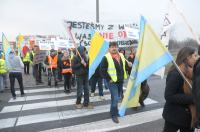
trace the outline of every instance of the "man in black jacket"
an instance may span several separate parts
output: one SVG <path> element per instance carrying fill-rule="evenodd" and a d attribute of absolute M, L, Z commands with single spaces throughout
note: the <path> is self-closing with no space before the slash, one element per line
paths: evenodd
<path fill-rule="evenodd" d="M 89 105 L 89 88 L 88 73 L 89 67 L 88 63 L 88 59 L 86 55 L 86 48 L 82 46 L 79 46 L 77 49 L 80 54 L 80 57 L 79 54 L 77 54 L 73 57 L 72 62 L 72 69 L 76 76 L 77 86 L 77 94 L 76 107 L 77 109 L 81 109 L 83 107 L 90 109 L 94 108 L 93 107 L 90 103 Z M 84 91 L 84 101 L 82 106 L 81 102 L 82 94 L 83 92 L 81 91 Z"/>
<path fill-rule="evenodd" d="M 127 77 L 126 70 L 127 66 L 131 67 L 132 65 L 132 63 L 126 61 L 124 55 L 118 52 L 118 46 L 117 42 L 110 42 L 109 47 L 109 53 L 106 54 L 101 63 L 100 68 L 101 74 L 108 84 L 109 89 L 111 94 L 111 105 L 110 112 L 113 122 L 118 123 L 119 123 L 118 116 L 118 102 L 121 97 L 122 99 L 123 82 Z"/>
<path fill-rule="evenodd" d="M 192 90 L 196 106 L 197 110 L 197 117 L 198 121 L 197 123 L 197 127 L 200 128 L 200 57 L 195 64 L 193 70 L 193 85 Z M 200 45 L 198 49 L 198 53 L 200 56 Z"/>

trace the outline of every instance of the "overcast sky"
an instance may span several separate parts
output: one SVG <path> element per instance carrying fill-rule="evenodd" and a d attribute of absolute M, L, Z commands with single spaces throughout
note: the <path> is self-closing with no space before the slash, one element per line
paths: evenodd
<path fill-rule="evenodd" d="M 36 34 L 45 35 L 64 35 L 65 31 L 62 23 L 63 19 L 82 21 L 95 22 L 96 20 L 96 6 L 95 4 L 96 0 L 0 0 L 0 32 L 4 32 L 9 40 L 14 40 L 16 36 L 20 33 L 23 35 L 38 35 Z M 168 7 L 168 0 L 99 0 L 100 6 L 100 23 L 129 23 L 134 22 L 138 23 L 140 14 L 144 15 L 147 19 L 151 24 L 158 34 L 161 30 L 163 22 L 164 15 L 167 11 Z M 200 18 L 199 14 L 200 10 L 200 0 L 176 0 L 177 5 L 182 11 L 196 33 L 200 36 Z M 179 16 L 177 14 L 176 19 L 177 24 L 173 30 L 173 36 L 180 40 L 186 39 L 187 37 L 191 37 L 190 33 Z"/>

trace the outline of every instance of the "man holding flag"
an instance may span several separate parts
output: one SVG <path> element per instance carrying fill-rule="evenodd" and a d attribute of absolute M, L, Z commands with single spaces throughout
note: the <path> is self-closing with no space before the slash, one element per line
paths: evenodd
<path fill-rule="evenodd" d="M 104 57 L 101 63 L 101 67 L 100 68 L 102 77 L 107 81 L 111 95 L 111 103 L 110 112 L 113 122 L 118 123 L 119 123 L 118 116 L 118 102 L 122 92 L 123 88 L 123 80 L 127 78 L 126 67 L 130 67 L 133 65 L 125 59 L 124 55 L 118 52 L 118 46 L 117 42 L 110 42 L 109 47 L 109 51 Z"/>

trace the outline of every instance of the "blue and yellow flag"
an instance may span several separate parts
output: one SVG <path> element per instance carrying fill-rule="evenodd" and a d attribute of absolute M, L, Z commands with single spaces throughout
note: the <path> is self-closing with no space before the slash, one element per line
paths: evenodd
<path fill-rule="evenodd" d="M 5 55 L 6 65 L 9 66 L 9 61 L 8 60 L 9 54 L 11 50 L 11 48 L 9 42 L 5 36 L 3 32 L 2 34 L 2 38 L 3 50 Z"/>
<path fill-rule="evenodd" d="M 89 80 L 95 72 L 96 69 L 100 63 L 102 59 L 106 53 L 109 47 L 109 42 L 105 41 L 103 37 L 101 36 L 100 35 L 98 32 L 93 32 L 92 35 L 93 36 L 91 40 L 89 52 Z"/>
<path fill-rule="evenodd" d="M 21 45 L 24 41 L 24 38 L 21 33 L 18 35 L 17 45 L 18 51 L 18 56 L 20 56 L 21 49 Z"/>
<path fill-rule="evenodd" d="M 141 83 L 145 80 L 152 74 L 159 69 L 173 60 L 173 58 L 159 38 L 155 33 L 151 27 L 146 21 L 143 16 L 142 18 L 141 16 L 140 27 L 140 39 L 137 50 L 136 54 L 131 73 L 128 83 L 126 91 L 121 105 L 119 111 L 120 116 L 124 116 L 126 108 L 135 107 L 139 106 L 138 105 L 140 93 L 140 87 Z"/>

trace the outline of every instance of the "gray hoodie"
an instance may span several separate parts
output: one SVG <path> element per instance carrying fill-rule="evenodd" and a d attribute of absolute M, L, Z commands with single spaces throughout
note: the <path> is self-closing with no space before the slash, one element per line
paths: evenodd
<path fill-rule="evenodd" d="M 9 63 L 8 68 L 9 66 L 9 72 L 22 72 L 22 70 L 24 67 L 24 65 L 20 57 L 15 55 L 14 53 L 10 53 L 9 56 Z"/>

